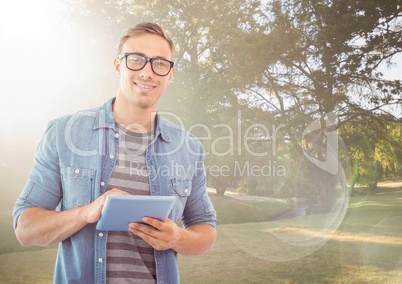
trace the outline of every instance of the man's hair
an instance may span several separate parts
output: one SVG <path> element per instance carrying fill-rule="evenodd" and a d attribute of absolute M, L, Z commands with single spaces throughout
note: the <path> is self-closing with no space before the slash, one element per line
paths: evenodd
<path fill-rule="evenodd" d="M 169 43 L 172 53 L 172 61 L 175 53 L 174 44 L 172 40 L 166 33 L 162 28 L 160 25 L 153 23 L 147 22 L 143 22 L 131 28 L 121 37 L 120 42 L 118 47 L 118 51 L 119 55 L 122 52 L 124 43 L 132 36 L 142 35 L 147 34 L 152 34 L 157 35 L 163 38 Z"/>

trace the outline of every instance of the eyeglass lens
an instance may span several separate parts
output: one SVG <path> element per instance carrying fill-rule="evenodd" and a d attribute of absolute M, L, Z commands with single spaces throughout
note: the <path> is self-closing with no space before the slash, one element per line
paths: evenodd
<path fill-rule="evenodd" d="M 153 71 L 158 75 L 164 76 L 168 74 L 171 68 L 171 66 L 170 62 L 164 59 L 158 58 L 155 58 L 151 59 L 151 66 Z M 143 68 L 146 64 L 148 60 L 144 57 L 139 55 L 133 54 L 129 54 L 127 57 L 127 67 L 130 69 L 135 70 L 139 70 Z"/>

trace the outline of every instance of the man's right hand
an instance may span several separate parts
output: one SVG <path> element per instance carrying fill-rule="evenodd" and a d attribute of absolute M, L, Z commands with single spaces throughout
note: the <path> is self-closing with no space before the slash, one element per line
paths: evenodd
<path fill-rule="evenodd" d="M 98 221 L 100 217 L 101 213 L 107 197 L 109 195 L 128 195 L 130 194 L 126 192 L 116 188 L 107 191 L 106 192 L 91 203 L 87 205 L 82 207 L 83 212 L 82 213 L 86 222 L 89 223 L 94 223 Z"/>

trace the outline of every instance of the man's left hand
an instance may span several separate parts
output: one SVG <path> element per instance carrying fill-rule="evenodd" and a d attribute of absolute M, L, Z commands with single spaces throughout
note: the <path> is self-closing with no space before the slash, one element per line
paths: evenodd
<path fill-rule="evenodd" d="M 180 239 L 180 230 L 176 223 L 169 219 L 164 222 L 160 221 L 160 220 L 148 217 L 145 217 L 141 220 L 146 224 L 136 223 L 130 223 L 128 228 L 130 232 L 140 237 L 155 249 L 158 250 L 174 249 L 175 246 Z"/>

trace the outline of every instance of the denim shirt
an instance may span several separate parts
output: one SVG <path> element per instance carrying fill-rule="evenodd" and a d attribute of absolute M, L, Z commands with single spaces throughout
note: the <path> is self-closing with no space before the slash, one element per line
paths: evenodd
<path fill-rule="evenodd" d="M 54 120 L 49 123 L 37 149 L 33 169 L 25 186 L 14 207 L 14 229 L 16 226 L 19 215 L 25 210 L 32 207 L 39 207 L 51 210 L 57 209 L 62 211 L 89 204 L 105 192 L 110 177 L 114 167 L 119 141 L 119 133 L 115 126 L 112 109 L 113 98 L 98 108 L 81 112 Z M 206 191 L 206 176 L 203 162 L 204 150 L 200 141 L 178 126 L 156 115 L 155 137 L 146 150 L 146 162 L 148 169 L 151 195 L 172 195 L 178 198 L 169 218 L 176 222 L 181 219 L 185 228 L 201 222 L 216 227 L 216 214 Z M 106 251 L 107 231 L 97 231 L 95 222 L 86 226 L 60 243 L 54 271 L 54 283 L 106 283 Z M 176 252 L 170 249 L 162 251 L 155 250 L 156 271 L 158 283 L 179 283 L 179 272 Z"/>

